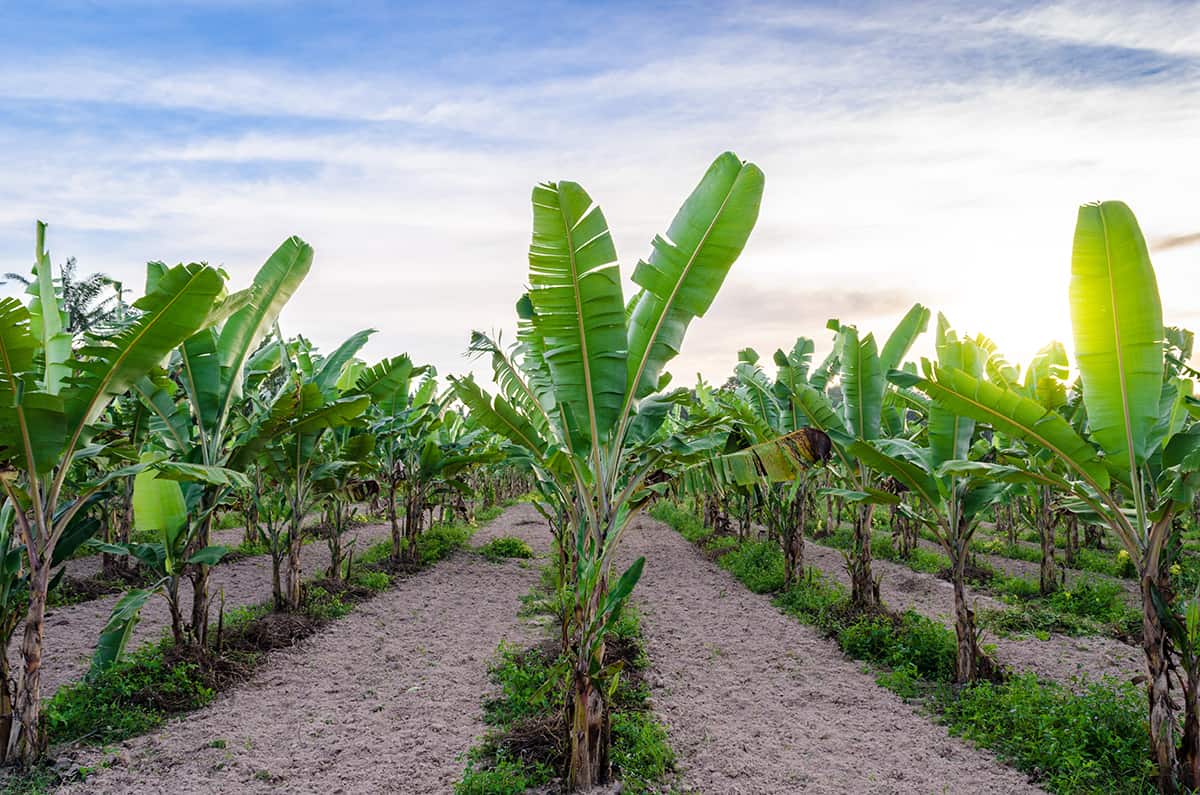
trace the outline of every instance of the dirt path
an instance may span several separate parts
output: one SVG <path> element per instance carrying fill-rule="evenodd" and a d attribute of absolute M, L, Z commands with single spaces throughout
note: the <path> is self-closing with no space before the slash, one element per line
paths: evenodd
<path fill-rule="evenodd" d="M 642 554 L 648 563 L 635 595 L 644 615 L 643 628 L 651 667 L 654 710 L 667 722 L 687 790 L 714 795 L 762 795 L 766 793 L 1038 793 L 1024 775 L 998 762 L 993 756 L 947 735 L 946 731 L 883 688 L 816 631 L 778 612 L 766 597 L 753 594 L 667 526 L 648 518 L 637 519 L 622 543 L 625 563 Z"/>
<path fill-rule="evenodd" d="M 49 610 L 46 617 L 42 693 L 48 699 L 61 685 L 78 680 L 87 670 L 100 633 L 121 594 L 113 594 L 102 598 Z M 263 603 L 271 598 L 271 566 L 269 556 L 264 555 L 218 566 L 211 571 L 209 592 L 214 614 L 223 588 L 226 610 Z M 170 627 L 170 615 L 165 599 L 156 597 L 142 610 L 142 617 L 130 642 L 130 648 L 159 639 Z M 302 562 L 306 575 L 314 575 L 328 566 L 328 546 L 321 540 L 303 547 Z M 356 538 L 358 551 L 390 536 L 389 527 L 385 524 L 364 526 L 348 533 L 348 538 Z M 185 617 L 190 615 L 191 605 L 190 583 L 182 586 Z M 10 646 L 10 655 L 16 660 L 23 627 L 19 627 Z"/>
<path fill-rule="evenodd" d="M 1127 680 L 1144 673 L 1144 658 L 1140 649 L 1110 638 L 1096 636 L 1074 637 L 1054 634 L 1046 641 L 1030 638 L 1003 638 L 987 635 L 983 642 L 995 645 L 998 661 L 1016 671 L 1032 671 L 1042 677 L 1065 683 L 1080 675 L 1094 680 L 1106 674 Z M 882 575 L 881 598 L 893 609 L 913 611 L 939 621 L 952 629 L 954 605 L 952 584 L 933 575 L 915 571 L 903 565 L 876 558 L 872 564 L 875 577 Z M 849 588 L 849 580 L 842 551 L 809 541 L 805 545 L 805 563 L 822 571 L 829 578 Z M 969 592 L 969 601 L 975 609 L 1008 609 L 1003 603 L 989 596 Z"/>
<path fill-rule="evenodd" d="M 536 562 L 490 562 L 480 556 L 460 553 L 406 580 L 291 649 L 272 654 L 270 661 L 246 684 L 218 697 L 210 707 L 173 721 L 155 733 L 123 744 L 117 762 L 80 783 L 60 788 L 63 793 L 171 793 L 181 795 L 217 793 L 420 793 L 447 792 L 464 767 L 460 756 L 482 732 L 481 700 L 488 687 L 486 668 L 501 638 L 522 644 L 531 642 L 538 630 L 517 620 L 519 600 L 539 576 Z M 480 544 L 497 535 L 519 535 L 516 528 L 545 527 L 532 507 L 521 503 L 478 531 L 472 543 Z"/>

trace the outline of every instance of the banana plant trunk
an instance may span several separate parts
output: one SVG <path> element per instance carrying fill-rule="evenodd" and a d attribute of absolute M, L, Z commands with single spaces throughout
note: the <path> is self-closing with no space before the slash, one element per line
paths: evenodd
<path fill-rule="evenodd" d="M 1183 742 L 1180 753 L 1180 767 L 1184 785 L 1188 791 L 1200 790 L 1200 664 L 1193 657 L 1185 673 L 1184 688 L 1185 713 L 1183 731 Z"/>
<path fill-rule="evenodd" d="M 210 565 L 202 564 L 193 564 L 191 577 L 193 594 L 191 630 L 192 639 L 196 647 L 203 652 L 207 646 L 207 637 L 209 618 L 209 609 L 208 586 Z M 195 539 L 189 547 L 195 553 L 211 545 L 211 530 L 217 495 L 207 488 L 201 502 L 202 518 L 199 523 Z"/>
<path fill-rule="evenodd" d="M 906 560 L 910 558 L 914 547 L 914 540 L 910 534 L 908 517 L 894 504 L 890 509 L 890 519 L 892 530 L 892 542 L 897 554 L 901 559 Z"/>
<path fill-rule="evenodd" d="M 953 543 L 953 581 L 955 612 L 956 651 L 955 684 L 965 684 L 975 681 L 978 671 L 979 652 L 974 620 L 974 614 L 967 602 L 965 582 L 965 569 L 969 553 L 969 544 L 966 538 L 958 538 Z"/>
<path fill-rule="evenodd" d="M 420 484 L 412 484 L 406 496 L 404 528 L 405 544 L 403 551 L 402 559 L 405 563 L 414 564 L 419 563 L 418 539 L 423 530 L 424 516 L 424 494 Z"/>
<path fill-rule="evenodd" d="M 170 612 L 172 637 L 176 646 L 182 646 L 186 641 L 180 599 L 179 588 L 181 580 L 177 574 L 168 578 L 166 589 L 166 598 Z"/>
<path fill-rule="evenodd" d="M 336 582 L 340 580 L 344 563 L 341 539 L 341 530 L 335 528 L 329 540 L 328 545 L 330 553 L 330 562 L 328 572 L 328 578 L 332 581 Z"/>
<path fill-rule="evenodd" d="M 586 652 L 590 645 L 589 638 L 579 636 L 572 682 L 572 691 L 568 698 L 567 724 L 570 729 L 570 750 L 568 776 L 568 788 L 572 791 L 582 791 L 608 783 L 611 768 L 609 752 L 611 727 L 609 714 L 603 690 L 590 674 L 589 670 L 602 667 L 605 647 L 602 637 L 591 655 Z M 606 578 L 602 577 L 594 593 L 585 601 L 577 602 L 576 628 L 580 632 L 585 628 L 591 626 L 608 592 Z"/>
<path fill-rule="evenodd" d="M 12 610 L 5 616 L 3 628 L 0 632 L 0 764 L 7 763 L 14 718 L 13 687 L 8 649 L 18 620 L 17 610 Z"/>
<path fill-rule="evenodd" d="M 570 708 L 571 716 L 571 750 L 569 776 L 569 788 L 573 791 L 585 791 L 608 783 L 611 765 L 609 758 L 610 722 L 602 691 L 586 672 L 576 670 Z"/>
<path fill-rule="evenodd" d="M 288 610 L 294 612 L 300 609 L 302 602 L 302 575 L 301 558 L 303 537 L 302 533 L 303 515 L 301 506 L 297 500 L 291 513 L 287 545 L 287 570 L 285 604 Z"/>
<path fill-rule="evenodd" d="M 1041 488 L 1039 496 L 1037 510 L 1037 526 L 1041 548 L 1039 591 L 1044 596 L 1054 592 L 1058 586 L 1055 553 L 1055 514 L 1051 500 L 1049 488 Z"/>
<path fill-rule="evenodd" d="M 392 546 L 392 561 L 399 561 L 402 553 L 402 533 L 396 508 L 396 501 L 398 486 L 397 479 L 393 477 L 388 479 L 388 488 L 387 511 L 390 527 Z"/>
<path fill-rule="evenodd" d="M 1157 585 L 1161 592 L 1166 592 L 1168 586 L 1167 579 L 1162 572 L 1147 572 L 1142 574 L 1140 585 L 1143 608 L 1143 648 L 1146 659 L 1148 679 L 1149 729 L 1152 758 L 1156 765 L 1158 790 L 1163 793 L 1179 792 L 1180 767 L 1175 738 L 1175 714 L 1170 695 L 1170 676 L 1171 664 L 1168 647 L 1168 636 L 1155 606 L 1153 592 Z"/>
<path fill-rule="evenodd" d="M 1065 562 L 1068 567 L 1074 567 L 1077 562 L 1077 556 L 1079 548 L 1079 523 L 1078 518 L 1074 513 L 1067 512 L 1064 517 L 1066 541 L 1065 550 Z"/>
<path fill-rule="evenodd" d="M 862 503 L 856 507 L 854 514 L 853 540 L 848 562 L 852 590 L 851 597 L 853 604 L 861 608 L 873 608 L 879 604 L 878 586 L 873 577 L 872 566 L 871 534 L 874 503 Z"/>
<path fill-rule="evenodd" d="M 34 764 L 44 752 L 45 740 L 41 724 L 41 672 L 45 615 L 50 569 L 50 560 L 37 555 L 30 555 L 29 566 L 29 600 L 21 648 L 23 671 L 17 690 L 16 717 L 19 725 L 17 733 L 11 737 L 8 758 L 18 758 L 23 766 L 28 767 Z"/>

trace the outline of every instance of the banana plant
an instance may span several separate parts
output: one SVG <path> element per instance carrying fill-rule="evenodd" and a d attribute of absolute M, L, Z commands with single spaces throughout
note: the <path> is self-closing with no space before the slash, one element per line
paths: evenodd
<path fill-rule="evenodd" d="M 14 682 L 8 648 L 29 600 L 29 574 L 25 559 L 25 550 L 15 526 L 16 510 L 12 501 L 6 498 L 0 505 L 0 755 L 6 753 L 13 728 L 14 710 Z M 50 565 L 53 572 L 49 588 L 52 592 L 65 573 L 64 563 L 69 560 L 78 548 L 94 536 L 101 525 L 96 519 L 85 515 L 86 508 L 77 514 L 56 546 Z M 101 500 L 99 493 L 93 497 L 91 507 L 97 507 Z"/>
<path fill-rule="evenodd" d="M 385 500 L 391 533 L 392 548 L 391 557 L 393 564 L 399 564 L 405 556 L 407 531 L 410 520 L 406 514 L 404 528 L 397 513 L 397 495 L 404 483 L 409 470 L 407 457 L 411 455 L 421 432 L 438 412 L 436 370 L 429 366 L 415 366 L 407 356 L 395 357 L 387 363 L 388 377 L 377 379 L 378 386 L 373 386 L 369 373 L 360 380 L 362 387 L 373 397 L 369 416 L 369 428 L 377 439 L 376 458 L 386 492 Z"/>
<path fill-rule="evenodd" d="M 305 344 L 293 350 L 281 341 L 286 376 L 267 410 L 259 414 L 239 438 L 238 453 L 231 459 L 237 469 L 256 463 L 287 499 L 287 563 L 284 605 L 287 610 L 299 610 L 302 600 L 301 554 L 304 536 L 304 519 L 313 504 L 321 460 L 316 454 L 328 430 L 349 426 L 364 413 L 371 401 L 367 393 L 342 394 L 337 386 L 344 370 L 374 331 L 365 330 L 352 335 L 327 356 L 315 357 Z"/>
<path fill-rule="evenodd" d="M 955 682 L 974 682 L 985 659 L 979 647 L 973 612 L 966 601 L 965 568 L 970 555 L 970 543 L 984 513 L 1006 492 L 1007 485 L 996 478 L 993 468 L 979 469 L 972 453 L 977 422 L 935 404 L 929 407 L 923 428 L 917 436 L 925 438 L 923 446 L 905 437 L 853 442 L 848 449 L 863 465 L 902 484 L 919 505 L 914 517 L 930 528 L 951 562 L 957 646 Z M 937 364 L 981 377 L 988 355 L 972 338 L 960 339 L 943 316 L 939 315 L 936 333 Z M 857 500 L 896 504 L 900 497 L 889 491 L 877 491 L 856 495 Z M 902 371 L 893 371 L 889 376 L 902 387 L 910 387 L 917 377 Z M 925 359 L 922 366 L 928 370 L 934 365 Z M 978 446 L 986 453 L 989 446 L 984 442 Z"/>
<path fill-rule="evenodd" d="M 344 559 L 343 539 L 355 514 L 352 490 L 359 477 L 372 469 L 371 456 L 377 443 L 373 434 L 346 425 L 328 434 L 318 452 L 322 460 L 314 469 L 312 475 L 315 485 L 315 492 L 322 502 L 325 519 L 323 530 L 330 554 L 327 578 L 336 581 L 341 578 Z"/>
<path fill-rule="evenodd" d="M 604 637 L 636 583 L 646 562 L 639 559 L 611 584 L 610 569 L 619 542 L 632 517 L 661 486 L 660 476 L 687 446 L 679 438 L 657 438 L 673 402 L 661 394 L 670 380 L 663 368 L 678 352 L 690 321 L 707 311 L 756 223 L 763 186 L 763 172 L 729 152 L 718 157 L 676 215 L 665 235 L 654 238 L 651 255 L 636 266 L 632 279 L 640 290 L 625 304 L 615 248 L 604 214 L 584 188 L 573 182 L 542 183 L 533 189 L 533 235 L 529 253 L 529 291 L 518 301 L 518 349 L 504 351 L 496 341 L 488 341 L 500 394 L 490 398 L 471 378 L 453 380 L 456 393 L 480 423 L 521 449 L 544 479 L 553 481 L 573 540 L 574 575 L 572 580 L 574 615 L 567 714 L 569 787 L 578 790 L 606 782 L 609 776 L 609 714 L 605 687 Z"/>
<path fill-rule="evenodd" d="M 29 602 L 21 648 L 24 670 L 18 681 L 15 710 L 20 727 L 10 735 L 8 754 L 30 765 L 44 750 L 44 736 L 40 723 L 42 645 L 47 593 L 55 550 L 77 514 L 98 491 L 153 464 L 135 461 L 79 485 L 69 497 L 64 487 L 76 461 L 101 452 L 102 446 L 92 445 L 96 424 L 114 398 L 128 390 L 185 340 L 215 322 L 227 297 L 222 275 L 211 267 L 194 264 L 161 269 L 148 285 L 147 294 L 135 303 L 138 316 L 116 331 L 84 336 L 76 347 L 64 331 L 64 323 L 52 282 L 49 257 L 44 248 L 45 224 L 37 224 L 36 277 L 30 289 L 35 294 L 27 307 L 12 298 L 0 299 L 0 457 L 0 467 L 10 471 L 0 481 L 5 495 L 16 505 L 15 524 L 26 551 L 29 582 Z"/>
<path fill-rule="evenodd" d="M 173 358 L 170 376 L 184 387 L 176 398 L 164 395 L 164 384 L 145 377 L 134 383 L 135 390 L 159 421 L 161 445 L 175 456 L 192 463 L 224 468 L 239 460 L 238 412 L 243 400 L 245 379 L 255 368 L 252 358 L 273 329 L 280 312 L 308 274 L 313 260 L 313 248 L 296 236 L 284 241 L 257 272 L 249 289 L 242 294 L 242 305 L 221 322 L 205 327 L 185 340 Z M 227 481 L 190 484 L 188 504 L 192 508 L 186 530 L 186 543 L 193 554 L 210 546 L 214 512 L 230 492 Z M 206 649 L 209 618 L 208 583 L 210 565 L 203 556 L 188 565 L 193 593 L 190 635 L 199 650 Z M 152 270 L 161 268 L 161 263 L 151 263 Z"/>
<path fill-rule="evenodd" d="M 1164 329 L 1157 283 L 1143 235 L 1131 210 L 1119 201 L 1082 205 L 1076 226 L 1071 264 L 1070 305 L 1076 358 L 1082 383 L 1085 436 L 1059 413 L 1030 398 L 953 367 L 934 366 L 917 385 L 946 409 L 991 425 L 997 431 L 1052 454 L 1067 474 L 1058 477 L 1029 466 L 1023 475 L 1074 497 L 1113 531 L 1138 571 L 1143 608 L 1143 649 L 1146 655 L 1150 737 L 1161 790 L 1169 792 L 1200 786 L 1200 701 L 1185 682 L 1184 746 L 1178 744 L 1170 671 L 1176 660 L 1157 604 L 1171 591 L 1164 552 L 1171 537 L 1174 515 L 1189 506 L 1200 483 L 1200 431 L 1188 423 L 1191 380 L 1178 376 L 1169 377 L 1164 362 Z"/>
<path fill-rule="evenodd" d="M 838 474 L 849 488 L 836 490 L 839 497 L 855 494 L 879 495 L 883 492 L 876 476 L 850 449 L 855 441 L 873 441 L 881 437 L 889 388 L 886 373 L 899 366 L 916 340 L 927 328 L 931 311 L 917 303 L 903 317 L 880 350 L 873 334 L 861 335 L 856 327 L 831 320 L 828 326 L 837 332 L 834 351 L 841 391 L 841 402 L 837 406 L 824 391 L 825 380 L 791 383 L 793 411 L 805 417 L 807 424 L 829 435 Z M 846 558 L 852 586 L 852 603 L 868 609 L 878 603 L 878 586 L 872 572 L 871 532 L 875 500 L 862 499 L 855 504 L 852 547 Z"/>
<path fill-rule="evenodd" d="M 803 572 L 805 528 L 814 512 L 814 472 L 807 464 L 778 477 L 765 474 L 746 484 L 739 484 L 728 469 L 729 461 L 743 461 L 747 456 L 738 454 L 741 449 L 768 445 L 783 437 L 805 440 L 804 462 L 829 458 L 829 442 L 824 433 L 804 435 L 810 428 L 807 416 L 796 404 L 798 387 L 807 385 L 813 347 L 812 339 L 800 337 L 789 353 L 778 349 L 773 357 L 778 371 L 775 380 L 771 380 L 760 367 L 758 354 L 750 348 L 740 350 L 731 389 L 712 390 L 698 384 L 694 409 L 702 414 L 722 415 L 732 426 L 723 455 L 714 459 L 709 466 L 692 471 L 711 471 L 716 475 L 710 487 L 732 495 L 740 491 L 756 506 L 771 535 L 779 542 L 785 561 L 785 588 L 790 587 Z"/>
<path fill-rule="evenodd" d="M 185 642 L 180 597 L 180 585 L 186 566 L 215 565 L 228 552 L 224 546 L 210 545 L 192 552 L 188 531 L 189 518 L 196 510 L 194 505 L 190 505 L 180 480 L 194 474 L 206 478 L 202 482 L 224 488 L 245 488 L 250 484 L 244 475 L 227 469 L 218 474 L 213 468 L 163 464 L 157 469 L 145 469 L 134 477 L 133 500 L 135 529 L 156 535 L 156 541 L 123 544 L 95 543 L 96 548 L 108 554 L 127 555 L 137 560 L 155 579 L 149 586 L 128 591 L 116 603 L 101 633 L 92 661 L 90 675 L 96 675 L 119 661 L 138 622 L 143 608 L 156 595 L 163 594 L 169 606 L 174 643 L 181 645 Z M 189 491 L 194 501 L 201 494 L 194 489 Z"/>

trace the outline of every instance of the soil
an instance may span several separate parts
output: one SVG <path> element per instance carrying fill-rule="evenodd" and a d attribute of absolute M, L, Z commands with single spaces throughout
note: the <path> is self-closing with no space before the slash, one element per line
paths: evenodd
<path fill-rule="evenodd" d="M 620 555 L 626 564 L 640 554 L 648 560 L 635 596 L 643 615 L 643 632 L 651 664 L 648 679 L 654 689 L 653 707 L 667 725 L 686 791 L 744 795 L 770 793 L 1009 793 L 1040 792 L 1021 773 L 1000 763 L 995 757 L 955 738 L 886 689 L 816 630 L 780 613 L 766 596 L 755 595 L 666 525 L 641 517 L 627 532 Z"/>
<path fill-rule="evenodd" d="M 48 610 L 46 615 L 42 683 L 43 698 L 49 698 L 61 685 L 78 680 L 86 673 L 98 638 L 121 594 L 115 593 L 104 597 Z M 215 620 L 223 590 L 225 610 L 268 602 L 271 597 L 271 564 L 268 556 L 259 556 L 212 568 L 209 581 L 210 602 Z M 170 615 L 165 598 L 154 598 L 146 605 L 130 642 L 130 650 L 144 643 L 156 641 L 170 629 Z M 307 576 L 315 576 L 328 565 L 328 548 L 323 542 L 305 544 L 302 554 L 303 569 Z M 362 549 L 391 535 L 387 524 L 365 525 L 348 534 L 357 540 L 357 548 Z M 99 560 L 98 556 L 69 562 L 71 577 L 78 571 L 86 577 L 86 567 L 76 565 L 90 562 L 98 572 Z M 14 634 L 9 653 L 19 665 L 19 645 L 23 630 L 23 623 Z M 190 616 L 191 605 L 190 582 L 181 586 L 184 616 Z M 228 543 L 227 533 L 240 539 L 240 529 L 216 534 L 222 541 Z"/>
<path fill-rule="evenodd" d="M 111 765 L 59 790 L 65 793 L 172 793 L 183 795 L 215 793 L 318 792 L 329 795 L 390 792 L 448 792 L 464 768 L 460 756 L 484 730 L 481 704 L 489 689 L 487 668 L 501 639 L 525 646 L 535 641 L 539 630 L 518 620 L 519 599 L 538 579 L 538 561 L 489 561 L 478 555 L 460 552 L 430 568 L 407 578 L 294 646 L 277 652 L 244 684 L 220 695 L 209 707 L 171 721 L 152 734 L 123 743 L 108 756 L 100 748 L 80 751 L 73 765 Z M 536 517 L 534 508 L 522 503 L 475 533 L 474 545 L 501 535 L 520 535 L 513 524 Z M 538 521 L 540 533 L 539 546 L 545 548 L 548 533 Z"/>

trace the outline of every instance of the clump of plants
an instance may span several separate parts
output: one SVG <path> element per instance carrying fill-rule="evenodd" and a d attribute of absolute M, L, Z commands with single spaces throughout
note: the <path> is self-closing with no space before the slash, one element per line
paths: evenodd
<path fill-rule="evenodd" d="M 500 692 L 484 703 L 484 721 L 491 727 L 481 744 L 470 750 L 463 778 L 455 785 L 455 795 L 490 795 L 523 792 L 562 781 L 566 773 L 569 748 L 564 741 L 565 717 L 562 708 L 567 683 L 562 680 L 563 659 L 559 645 L 553 641 L 524 649 L 502 641 L 488 673 Z M 649 690 L 641 678 L 648 662 L 641 640 L 640 617 L 630 605 L 626 607 L 605 638 L 605 666 L 620 672 L 613 678 L 610 699 L 612 711 L 611 760 L 616 778 L 620 779 L 623 793 L 658 793 L 674 771 L 674 759 L 665 730 L 648 708 Z M 545 613 L 549 604 L 544 582 L 522 601 L 532 609 Z"/>
<path fill-rule="evenodd" d="M 506 536 L 495 538 L 478 549 L 482 555 L 492 561 L 499 561 L 505 559 L 529 559 L 534 557 L 534 550 L 523 540 L 515 537 Z"/>

